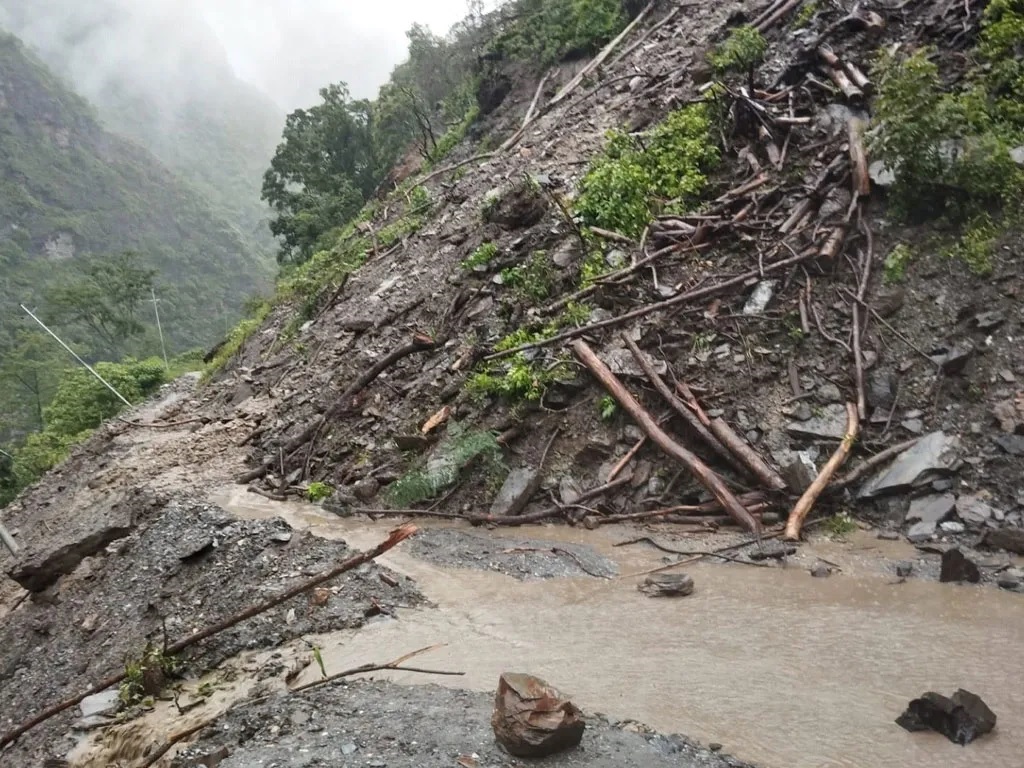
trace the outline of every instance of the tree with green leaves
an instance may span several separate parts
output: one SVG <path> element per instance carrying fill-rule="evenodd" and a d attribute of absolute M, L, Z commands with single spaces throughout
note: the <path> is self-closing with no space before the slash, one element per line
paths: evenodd
<path fill-rule="evenodd" d="M 66 328 L 85 329 L 102 349 L 116 360 L 125 353 L 124 345 L 130 339 L 143 333 L 146 329 L 138 317 L 141 306 L 148 299 L 153 288 L 156 271 L 145 266 L 139 253 L 127 251 L 120 254 L 88 257 L 82 260 L 74 276 L 51 289 L 47 296 L 47 308 L 55 323 Z"/>
<path fill-rule="evenodd" d="M 59 378 L 66 365 L 62 352 L 50 338 L 41 332 L 25 329 L 16 334 L 13 346 L 5 352 L 0 363 L 0 438 L 31 430 L 42 429 L 44 422 L 43 411 L 53 397 Z"/>
<path fill-rule="evenodd" d="M 282 241 L 278 262 L 293 263 L 306 261 L 316 250 L 317 241 L 328 231 L 343 224 L 355 214 L 375 189 L 382 175 L 374 134 L 374 117 L 370 102 L 352 99 L 345 83 L 339 83 L 320 90 L 322 103 L 308 109 L 299 109 L 288 116 L 282 138 L 264 178 L 262 196 L 272 207 L 276 215 L 270 226 L 272 233 Z"/>

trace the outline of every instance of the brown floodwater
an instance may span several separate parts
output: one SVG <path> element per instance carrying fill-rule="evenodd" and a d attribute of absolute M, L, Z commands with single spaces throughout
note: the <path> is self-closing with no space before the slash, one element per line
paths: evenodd
<path fill-rule="evenodd" d="M 504 670 L 536 673 L 572 696 L 583 709 L 724 745 L 725 751 L 768 768 L 962 766 L 1021 765 L 1024 757 L 1024 600 L 996 589 L 912 580 L 900 584 L 850 549 L 832 544 L 826 555 L 841 562 L 844 572 L 825 579 L 812 579 L 804 569 L 704 564 L 687 566 L 698 587 L 692 597 L 653 600 L 637 592 L 638 572 L 660 565 L 661 554 L 641 547 L 612 548 L 624 533 L 608 528 L 589 532 L 554 526 L 509 532 L 517 537 L 587 544 L 616 562 L 625 577 L 608 580 L 581 578 L 521 581 L 495 572 L 436 566 L 395 549 L 379 561 L 413 578 L 437 608 L 399 610 L 399 619 L 319 638 L 328 672 L 389 659 L 428 645 L 448 644 L 417 659 L 419 665 L 466 672 L 464 678 L 392 673 L 387 677 L 404 684 L 435 683 L 490 692 Z M 930 689 L 950 694 L 959 686 L 980 694 L 999 716 L 996 732 L 964 748 L 934 734 L 908 734 L 892 722 L 909 700 Z M 336 518 L 308 505 L 273 503 L 236 488 L 221 493 L 216 501 L 242 517 L 282 516 L 295 527 L 365 548 L 382 540 L 396 522 Z M 297 683 L 320 673 L 311 667 Z M 892 543 L 889 554 L 898 555 L 903 545 Z"/>

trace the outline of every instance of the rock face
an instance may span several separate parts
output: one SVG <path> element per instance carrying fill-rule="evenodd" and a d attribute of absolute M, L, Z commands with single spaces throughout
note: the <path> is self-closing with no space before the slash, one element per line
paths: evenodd
<path fill-rule="evenodd" d="M 578 746 L 585 730 L 585 724 L 578 708 L 545 682 L 531 675 L 519 673 L 505 673 L 500 676 L 491 723 L 497 742 L 511 754 L 520 757 L 543 757 Z"/>
<path fill-rule="evenodd" d="M 993 730 L 996 724 L 996 716 L 978 695 L 959 688 L 951 698 L 934 692 L 926 692 L 921 697 L 910 702 L 906 710 L 895 722 L 908 731 L 932 730 L 941 733 L 954 743 L 964 745 Z"/>

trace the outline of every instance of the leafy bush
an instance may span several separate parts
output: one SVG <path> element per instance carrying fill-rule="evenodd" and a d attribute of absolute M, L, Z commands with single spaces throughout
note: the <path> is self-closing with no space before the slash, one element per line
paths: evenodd
<path fill-rule="evenodd" d="M 708 56 L 709 63 L 720 76 L 730 72 L 747 73 L 761 63 L 767 50 L 767 42 L 758 30 L 751 26 L 741 26 L 731 31 L 729 37 Z"/>
<path fill-rule="evenodd" d="M 706 173 L 718 163 L 721 154 L 711 135 L 711 120 L 707 104 L 695 104 L 673 112 L 653 130 L 643 145 L 624 133 L 612 132 L 604 153 L 593 161 L 581 184 L 575 207 L 585 223 L 637 237 L 659 209 L 685 211 L 699 199 L 707 184 Z"/>
<path fill-rule="evenodd" d="M 239 352 L 246 342 L 262 325 L 272 308 L 270 303 L 262 300 L 250 309 L 250 316 L 240 321 L 230 333 L 205 370 L 203 377 L 207 378 L 213 373 L 220 370 Z"/>
<path fill-rule="evenodd" d="M 626 21 L 620 0 L 520 0 L 514 7 L 515 18 L 497 38 L 493 47 L 500 55 L 548 66 L 571 54 L 587 54 L 595 52 L 624 28 Z"/>
<path fill-rule="evenodd" d="M 886 284 L 892 284 L 900 282 L 905 275 L 906 270 L 913 257 L 913 253 L 909 246 L 901 242 L 893 248 L 885 259 L 883 279 Z"/>
<path fill-rule="evenodd" d="M 389 486 L 387 496 L 392 503 L 400 507 L 407 507 L 433 497 L 456 482 L 463 471 L 476 461 L 481 461 L 493 468 L 501 467 L 501 450 L 495 433 L 481 430 L 465 430 L 461 425 L 453 424 L 449 429 L 448 434 L 426 467 L 410 471 Z"/>
<path fill-rule="evenodd" d="M 468 271 L 480 267 L 486 266 L 498 255 L 498 248 L 494 243 L 489 241 L 482 244 L 468 257 L 461 262 L 462 268 Z"/>
<path fill-rule="evenodd" d="M 550 259 L 545 251 L 535 251 L 529 260 L 519 266 L 506 268 L 501 272 L 502 282 L 511 289 L 525 301 L 538 302 L 547 299 L 551 294 L 554 272 Z"/>
<path fill-rule="evenodd" d="M 321 482 L 313 482 L 308 486 L 306 495 L 309 501 L 314 503 L 328 498 L 333 495 L 334 489 L 328 484 Z"/>

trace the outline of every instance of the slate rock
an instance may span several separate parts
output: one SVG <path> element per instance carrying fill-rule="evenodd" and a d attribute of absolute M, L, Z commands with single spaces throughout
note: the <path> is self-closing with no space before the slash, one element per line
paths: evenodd
<path fill-rule="evenodd" d="M 761 561 L 769 559 L 780 559 L 795 554 L 798 548 L 795 545 L 772 540 L 761 543 L 760 547 L 756 547 L 748 552 L 747 555 L 752 561 Z"/>
<path fill-rule="evenodd" d="M 923 437 L 912 447 L 898 456 L 889 466 L 866 483 L 861 489 L 858 495 L 861 499 L 871 498 L 885 494 L 905 492 L 913 487 L 927 484 L 938 477 L 950 474 L 958 469 L 962 463 L 959 456 L 961 445 L 959 438 L 937 431 Z"/>
<path fill-rule="evenodd" d="M 1000 529 L 986 531 L 986 532 L 981 542 L 992 549 L 1000 549 L 1020 555 L 1024 555 L 1024 529 L 1005 527 Z"/>
<path fill-rule="evenodd" d="M 914 563 L 911 561 L 901 561 L 896 564 L 895 569 L 896 575 L 901 578 L 907 578 L 913 573 L 914 567 Z"/>
<path fill-rule="evenodd" d="M 521 513 L 539 487 L 541 478 L 539 473 L 535 470 L 530 468 L 521 468 L 510 472 L 491 506 L 490 514 L 494 516 L 513 516 Z"/>
<path fill-rule="evenodd" d="M 926 692 L 921 697 L 910 702 L 906 711 L 897 718 L 896 723 L 909 732 L 932 730 L 942 734 L 956 744 L 965 745 L 992 731 L 996 724 L 997 717 L 979 696 L 963 689 L 958 689 L 950 698 L 934 692 Z"/>
<path fill-rule="evenodd" d="M 102 715 L 114 715 L 120 706 L 119 692 L 117 688 L 112 688 L 87 697 L 80 702 L 79 707 L 81 716 L 85 718 Z"/>
<path fill-rule="evenodd" d="M 826 578 L 832 575 L 832 568 L 826 564 L 818 562 L 812 567 L 810 571 L 811 576 L 817 578 Z"/>
<path fill-rule="evenodd" d="M 940 523 L 951 515 L 956 503 L 956 498 L 950 493 L 939 495 L 929 495 L 912 500 L 905 519 L 907 523 L 922 522 Z"/>
<path fill-rule="evenodd" d="M 869 374 L 866 396 L 869 403 L 873 408 L 881 410 L 888 410 L 894 405 L 896 389 L 896 378 L 891 371 L 879 369 Z"/>
<path fill-rule="evenodd" d="M 920 522 L 913 525 L 909 530 L 907 534 L 907 539 L 912 543 L 921 543 L 929 540 L 936 534 L 937 527 L 935 522 Z"/>
<path fill-rule="evenodd" d="M 974 495 L 962 495 L 957 500 L 955 506 L 957 515 L 964 523 L 976 527 L 983 526 L 986 522 L 994 517 L 994 509 L 978 496 Z"/>
<path fill-rule="evenodd" d="M 963 523 L 956 521 L 946 521 L 941 523 L 939 526 L 943 532 L 957 534 L 964 533 L 965 527 Z"/>
<path fill-rule="evenodd" d="M 993 442 L 1008 454 L 1015 456 L 1024 456 L 1024 436 L 1020 435 L 1004 435 L 993 437 Z"/>
<path fill-rule="evenodd" d="M 629 349 L 625 347 L 618 347 L 607 350 L 601 357 L 612 372 L 619 376 L 626 376 L 640 378 L 647 378 L 637 363 Z M 664 376 L 669 368 L 664 360 L 652 359 L 648 356 L 648 360 L 658 374 Z"/>
<path fill-rule="evenodd" d="M 821 402 L 828 403 L 837 403 L 842 401 L 842 394 L 838 386 L 830 382 L 827 382 L 819 387 L 817 391 L 817 397 Z"/>
<path fill-rule="evenodd" d="M 638 585 L 638 590 L 651 597 L 661 597 L 666 596 L 671 597 L 686 596 L 693 593 L 695 586 L 692 577 L 686 574 L 653 574 L 645 578 L 644 582 Z"/>
<path fill-rule="evenodd" d="M 559 482 L 559 495 L 562 505 L 569 505 L 575 504 L 582 495 L 583 491 L 580 485 L 576 479 L 570 475 L 564 475 Z"/>
<path fill-rule="evenodd" d="M 780 472 L 782 478 L 793 493 L 802 494 L 813 482 L 817 478 L 818 470 L 810 456 L 806 451 L 800 451 L 793 454 L 792 460 L 782 465 Z"/>
<path fill-rule="evenodd" d="M 845 406 L 838 403 L 822 407 L 818 413 L 812 413 L 811 419 L 801 422 L 792 422 L 786 426 L 786 431 L 792 436 L 815 439 L 828 439 L 841 440 L 845 434 L 847 423 L 847 414 Z"/>
<path fill-rule="evenodd" d="M 955 547 L 948 550 L 942 554 L 940 576 L 940 582 L 946 583 L 955 582 L 979 583 L 981 579 L 980 570 L 976 564 L 964 555 L 959 548 Z"/>
<path fill-rule="evenodd" d="M 993 415 L 1003 432 L 1009 434 L 1024 434 L 1024 392 L 1015 397 L 1001 401 L 994 406 Z"/>
<path fill-rule="evenodd" d="M 579 746 L 586 726 L 580 710 L 555 689 L 542 680 L 531 675 L 519 673 L 503 673 L 499 681 L 491 722 L 497 742 L 510 754 L 521 757 L 544 757 Z"/>
<path fill-rule="evenodd" d="M 932 361 L 947 375 L 953 375 L 962 373 L 974 352 L 973 345 L 965 341 L 951 346 L 931 356 Z"/>

